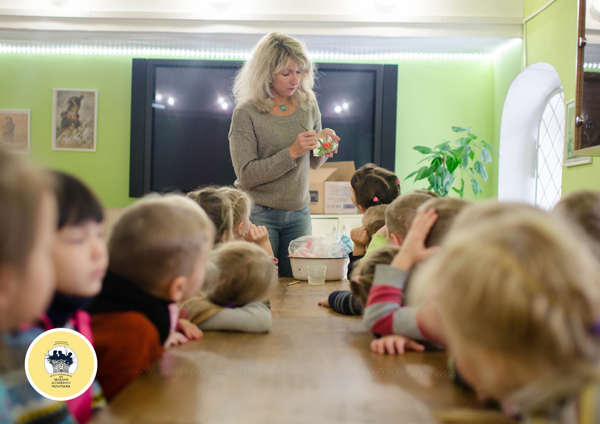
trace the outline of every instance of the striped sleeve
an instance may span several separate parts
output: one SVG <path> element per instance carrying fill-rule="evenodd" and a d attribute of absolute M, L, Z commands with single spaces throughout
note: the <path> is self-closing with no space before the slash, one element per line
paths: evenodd
<path fill-rule="evenodd" d="M 415 308 L 401 306 L 404 288 L 409 274 L 408 271 L 386 265 L 377 265 L 375 272 L 375 278 L 369 294 L 363 316 L 363 320 L 369 330 L 376 334 L 386 335 L 391 334 L 397 334 L 419 340 L 425 339 L 418 326 Z"/>
<path fill-rule="evenodd" d="M 335 291 L 329 295 L 328 301 L 333 310 L 341 314 L 354 316 L 362 314 L 363 310 L 362 306 L 358 300 L 351 292 L 347 291 Z"/>

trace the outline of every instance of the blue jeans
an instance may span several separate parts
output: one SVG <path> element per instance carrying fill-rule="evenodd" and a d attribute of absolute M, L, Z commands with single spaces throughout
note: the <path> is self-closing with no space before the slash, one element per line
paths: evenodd
<path fill-rule="evenodd" d="M 279 277 L 293 278 L 288 249 L 290 242 L 300 237 L 312 234 L 312 227 L 309 206 L 297 211 L 289 211 L 279 210 L 261 206 L 253 205 L 251 212 L 250 219 L 252 223 L 258 226 L 264 226 L 267 228 L 272 249 L 279 261 Z"/>

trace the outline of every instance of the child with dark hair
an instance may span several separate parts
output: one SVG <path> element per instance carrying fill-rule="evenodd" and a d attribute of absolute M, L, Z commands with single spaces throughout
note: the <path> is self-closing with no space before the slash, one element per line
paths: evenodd
<path fill-rule="evenodd" d="M 88 313 L 83 310 L 101 290 L 103 278 L 106 272 L 108 261 L 107 247 L 104 238 L 103 209 L 100 202 L 91 189 L 78 179 L 62 172 L 52 171 L 55 182 L 55 193 L 58 205 L 58 231 L 53 244 L 53 255 L 56 277 L 56 291 L 50 306 L 42 320 L 46 330 L 58 327 L 70 327 L 83 335 L 94 345 L 91 327 L 91 319 Z M 99 383 L 95 382 L 88 390 L 78 397 L 67 402 L 68 408 L 81 424 L 89 421 L 93 413 L 106 405 Z"/>
<path fill-rule="evenodd" d="M 352 201 L 362 214 L 372 206 L 384 204 L 390 204 L 394 199 L 400 195 L 400 182 L 397 176 L 392 172 L 384 168 L 375 165 L 370 163 L 363 166 L 356 171 L 352 177 L 351 181 L 352 195 Z"/>

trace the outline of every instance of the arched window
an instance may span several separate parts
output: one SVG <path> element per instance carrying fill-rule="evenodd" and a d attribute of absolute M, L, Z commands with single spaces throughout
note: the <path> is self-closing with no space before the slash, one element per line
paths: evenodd
<path fill-rule="evenodd" d="M 536 197 L 535 204 L 541 208 L 547 210 L 551 209 L 560 199 L 561 195 L 562 175 L 562 160 L 565 126 L 565 114 L 564 97 L 562 88 L 553 92 L 549 97 L 545 105 L 540 122 L 537 143 L 536 186 Z"/>

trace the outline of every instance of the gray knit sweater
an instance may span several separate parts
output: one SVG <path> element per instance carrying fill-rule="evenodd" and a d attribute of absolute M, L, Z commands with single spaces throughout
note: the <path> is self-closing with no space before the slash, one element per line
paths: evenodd
<path fill-rule="evenodd" d="M 293 161 L 288 150 L 299 134 L 305 131 L 301 124 L 318 132 L 321 131 L 321 116 L 318 106 L 315 102 L 306 110 L 297 109 L 291 115 L 282 117 L 257 111 L 251 104 L 241 104 L 236 107 L 233 114 L 229 138 L 232 161 L 237 178 L 235 186 L 248 194 L 256 205 L 282 210 L 297 211 L 309 205 L 309 167 L 316 170 L 326 161 L 327 157 L 313 157 L 312 150 Z"/>

